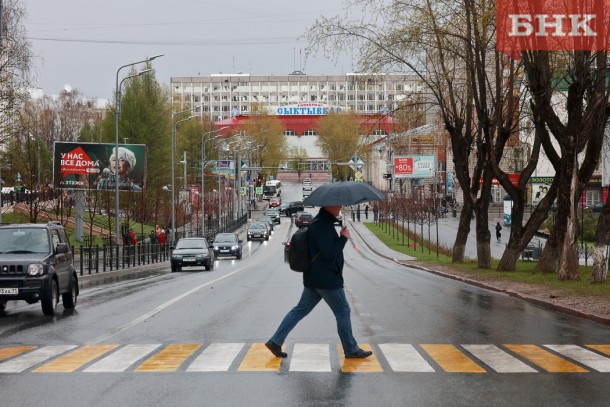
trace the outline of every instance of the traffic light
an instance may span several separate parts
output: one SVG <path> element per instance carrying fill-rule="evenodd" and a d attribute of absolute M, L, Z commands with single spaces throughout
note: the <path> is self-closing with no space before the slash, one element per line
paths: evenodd
<path fill-rule="evenodd" d="M 261 187 L 262 185 L 262 178 L 263 177 L 259 176 L 256 181 L 256 185 L 257 187 Z"/>

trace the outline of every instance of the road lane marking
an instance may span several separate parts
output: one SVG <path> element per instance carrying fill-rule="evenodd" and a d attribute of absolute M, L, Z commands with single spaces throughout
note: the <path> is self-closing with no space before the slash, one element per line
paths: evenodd
<path fill-rule="evenodd" d="M 189 366 L 186 370 L 194 372 L 207 372 L 228 371 L 231 365 L 243 348 L 245 344 L 243 343 L 213 343 L 200 354 Z"/>
<path fill-rule="evenodd" d="M 247 353 L 237 371 L 279 371 L 281 364 L 282 358 L 274 356 L 266 347 L 263 343 L 253 343 Z"/>
<path fill-rule="evenodd" d="M 107 356 L 85 369 L 84 372 L 123 372 L 139 360 L 146 356 L 161 346 L 161 344 L 132 344 L 126 346 Z"/>
<path fill-rule="evenodd" d="M 177 302 L 202 289 L 229 277 L 237 273 L 247 269 L 247 267 L 242 267 L 226 275 L 195 287 L 188 291 L 162 304 L 148 312 L 132 320 L 109 331 L 105 334 L 98 337 L 89 342 L 91 344 L 95 344 L 106 341 L 120 333 L 138 324 L 143 322 Z"/>
<path fill-rule="evenodd" d="M 19 347 L 11 347 L 0 349 L 0 361 L 2 361 L 18 355 L 33 349 L 36 347 L 32 346 L 21 346 Z"/>
<path fill-rule="evenodd" d="M 0 364 L 0 373 L 20 373 L 52 358 L 77 347 L 76 345 L 63 345 L 61 346 L 48 346 L 34 350 L 26 354 L 4 362 Z"/>
<path fill-rule="evenodd" d="M 439 344 L 422 344 L 421 346 L 445 372 L 454 373 L 486 373 L 486 370 L 470 359 L 453 345 Z"/>
<path fill-rule="evenodd" d="M 312 372 L 331 372 L 330 355 L 329 344 L 301 344 L 297 343 L 294 346 L 290 363 L 289 371 Z"/>
<path fill-rule="evenodd" d="M 421 356 L 413 346 L 408 344 L 387 343 L 389 344 L 380 344 L 379 347 L 394 372 L 435 372 L 434 368 L 427 363 L 425 359 Z"/>
<path fill-rule="evenodd" d="M 135 371 L 142 372 L 173 372 L 177 370 L 183 362 L 191 356 L 196 350 L 200 348 L 201 344 L 170 344 L 154 355 L 149 358 L 136 368 Z"/>
<path fill-rule="evenodd" d="M 460 345 L 465 349 L 494 370 L 499 373 L 537 373 L 538 371 L 494 345 Z"/>
<path fill-rule="evenodd" d="M 357 373 L 371 373 L 384 372 L 375 353 L 367 358 L 360 359 L 356 358 L 345 358 L 342 345 L 338 345 L 339 358 L 339 362 L 342 372 Z M 370 344 L 360 344 L 360 348 L 368 351 L 372 351 Z"/>
<path fill-rule="evenodd" d="M 610 359 L 576 345 L 543 345 L 550 349 L 582 364 L 600 372 L 610 372 Z"/>
<path fill-rule="evenodd" d="M 539 366 L 548 372 L 555 373 L 582 373 L 589 371 L 578 366 L 535 345 L 527 345 L 505 344 L 503 346 L 522 357 Z"/>
<path fill-rule="evenodd" d="M 68 373 L 73 372 L 79 368 L 106 353 L 118 347 L 118 345 L 87 345 L 58 358 L 33 370 L 33 372 L 50 373 Z"/>
<path fill-rule="evenodd" d="M 610 345 L 586 345 L 586 346 L 599 352 L 610 356 Z"/>

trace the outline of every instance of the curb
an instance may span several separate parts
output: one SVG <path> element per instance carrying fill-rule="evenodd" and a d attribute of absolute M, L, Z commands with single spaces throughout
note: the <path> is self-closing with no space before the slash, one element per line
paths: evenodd
<path fill-rule="evenodd" d="M 390 256 L 383 254 L 371 246 L 363 237 L 357 228 L 353 228 L 370 250 L 382 257 L 401 265 L 410 267 L 431 273 L 443 277 L 458 281 L 494 292 L 504 293 L 511 297 L 517 298 L 542 308 L 594 321 L 606 325 L 610 325 L 610 317 L 584 311 L 568 307 L 538 298 L 533 297 L 517 291 L 501 289 L 489 284 L 475 280 L 414 264 L 406 264 Z"/>

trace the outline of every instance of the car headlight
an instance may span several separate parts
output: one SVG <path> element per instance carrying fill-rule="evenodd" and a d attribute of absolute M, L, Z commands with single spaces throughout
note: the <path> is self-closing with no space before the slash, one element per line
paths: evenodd
<path fill-rule="evenodd" d="M 182 256 L 177 254 L 173 254 L 172 257 L 174 259 L 181 259 L 182 257 Z"/>
<path fill-rule="evenodd" d="M 236 250 L 240 247 L 238 245 L 232 245 L 231 250 Z"/>
<path fill-rule="evenodd" d="M 44 274 L 44 267 L 42 264 L 38 263 L 32 263 L 34 264 L 29 264 L 27 270 L 27 275 L 30 276 L 39 276 Z"/>
<path fill-rule="evenodd" d="M 213 248 L 213 250 L 217 250 L 215 251 L 219 250 L 219 247 L 216 245 L 214 245 Z"/>

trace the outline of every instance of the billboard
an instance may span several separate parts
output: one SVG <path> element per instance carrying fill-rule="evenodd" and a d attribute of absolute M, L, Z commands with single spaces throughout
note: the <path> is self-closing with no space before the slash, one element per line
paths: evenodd
<path fill-rule="evenodd" d="M 115 144 L 96 143 L 55 142 L 54 147 L 53 176 L 55 188 L 83 190 L 115 190 L 117 180 L 120 190 L 142 191 L 145 187 L 146 173 L 146 145 L 136 144 L 119 144 L 118 157 L 115 161 Z"/>
<path fill-rule="evenodd" d="M 436 162 L 434 156 L 393 156 L 393 170 L 395 178 L 428 178 L 435 177 Z"/>

